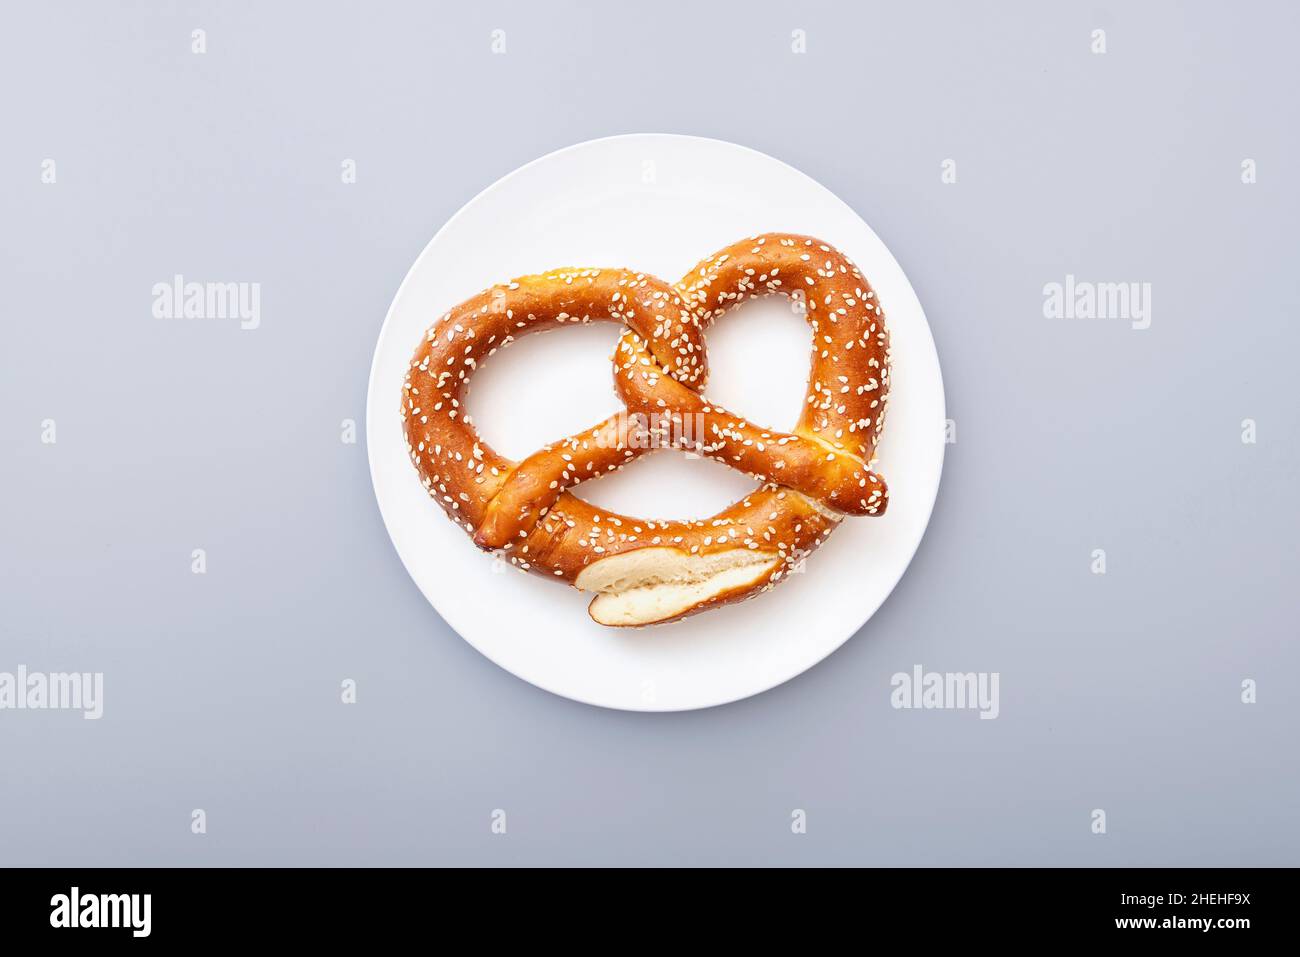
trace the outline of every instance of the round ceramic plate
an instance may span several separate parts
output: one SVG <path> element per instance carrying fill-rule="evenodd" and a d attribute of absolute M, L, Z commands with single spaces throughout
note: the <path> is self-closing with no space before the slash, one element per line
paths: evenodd
<path fill-rule="evenodd" d="M 429 602 L 458 634 L 502 668 L 548 691 L 590 704 L 633 710 L 685 710 L 731 702 L 779 685 L 819 662 L 862 628 L 898 582 L 923 536 L 937 492 L 943 457 L 944 398 L 938 357 L 920 304 L 898 263 L 873 231 L 843 202 L 808 176 L 764 154 L 725 141 L 645 133 L 590 141 L 547 155 L 504 177 L 464 206 L 425 247 L 399 289 L 381 329 L 370 376 L 366 417 L 370 470 L 383 520 L 404 565 Z M 426 493 L 407 455 L 398 409 L 405 370 L 425 330 L 451 306 L 496 282 L 561 266 L 629 267 L 675 282 L 700 259 L 743 237 L 763 232 L 794 232 L 818 237 L 845 252 L 875 287 L 885 311 L 892 347 L 892 395 L 876 466 L 890 487 L 890 506 L 884 518 L 847 518 L 801 570 L 769 593 L 667 625 L 633 630 L 605 629 L 587 617 L 588 594 L 521 572 L 478 550 Z M 547 442 L 589 427 L 617 409 L 609 358 L 620 329 L 608 322 L 527 337 L 490 358 L 476 373 L 467 406 L 485 442 L 516 461 Z M 772 297 L 727 313 L 708 334 L 711 399 L 765 426 L 788 431 L 799 417 L 808 373 L 810 329 L 782 297 Z M 755 481 L 712 461 L 665 450 L 641 458 L 619 473 L 574 489 L 595 504 L 645 518 L 693 518 L 711 515 L 755 487 Z"/>

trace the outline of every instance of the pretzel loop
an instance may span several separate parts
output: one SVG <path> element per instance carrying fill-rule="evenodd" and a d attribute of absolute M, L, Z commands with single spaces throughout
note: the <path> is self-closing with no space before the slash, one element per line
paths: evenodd
<path fill-rule="evenodd" d="M 515 466 L 488 503 L 484 520 L 474 534 L 475 543 L 487 549 L 500 548 L 528 532 L 568 487 L 620 468 L 650 449 L 627 434 L 636 423 L 625 414 L 617 413 L 595 426 L 537 451 Z M 699 319 L 673 289 L 654 277 L 617 270 L 582 270 L 575 276 L 561 274 L 566 285 L 578 287 L 577 297 L 563 299 L 563 309 L 554 316 L 572 316 L 570 309 L 582 305 L 581 322 L 604 319 L 627 324 L 629 333 L 645 344 L 656 368 L 678 383 L 691 384 L 707 378 L 706 353 Z M 544 312 L 548 304 L 526 303 L 538 311 L 527 313 L 530 321 Z M 508 303 L 529 297 L 507 296 Z"/>

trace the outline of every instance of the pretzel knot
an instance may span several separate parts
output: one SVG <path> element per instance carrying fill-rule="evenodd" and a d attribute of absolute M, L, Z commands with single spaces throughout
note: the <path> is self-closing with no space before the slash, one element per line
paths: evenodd
<path fill-rule="evenodd" d="M 740 241 L 704 260 L 674 286 L 647 274 L 620 269 L 561 269 L 492 287 L 456 306 L 434 323 L 413 358 L 403 386 L 402 415 L 410 455 L 430 496 L 485 549 L 498 550 L 516 566 L 596 593 L 589 610 L 594 620 L 606 625 L 642 625 L 671 620 L 754 594 L 787 577 L 832 532 L 844 515 L 882 515 L 888 503 L 887 487 L 871 467 L 885 412 L 889 386 L 889 345 L 883 312 L 869 283 L 843 254 L 813 237 L 767 234 Z M 613 354 L 615 390 L 625 407 L 589 429 L 549 445 L 517 463 L 501 456 L 481 440 L 463 406 L 469 379 L 480 362 L 522 335 L 563 325 L 607 320 L 627 326 Z M 721 314 L 755 296 L 790 295 L 813 329 L 812 361 L 806 400 L 795 428 L 789 434 L 762 427 L 709 401 L 701 392 L 708 378 L 704 331 Z M 763 483 L 753 493 L 709 519 L 644 520 L 597 509 L 568 490 L 617 469 L 653 449 L 670 446 L 707 456 L 750 474 Z"/>

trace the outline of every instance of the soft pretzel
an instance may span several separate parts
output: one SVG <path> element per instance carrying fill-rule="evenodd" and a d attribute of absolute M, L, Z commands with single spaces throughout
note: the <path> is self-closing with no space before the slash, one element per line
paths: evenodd
<path fill-rule="evenodd" d="M 403 388 L 402 415 L 410 456 L 428 492 L 481 548 L 498 551 L 517 567 L 596 593 L 588 611 L 601 625 L 634 626 L 668 621 L 756 594 L 782 580 L 825 540 L 845 515 L 880 515 L 888 505 L 888 488 L 871 469 L 889 391 L 889 347 L 883 312 L 868 282 L 844 255 L 816 238 L 768 233 L 739 242 L 702 261 L 673 287 L 650 275 L 621 269 L 565 268 L 491 287 L 453 308 L 430 327 L 412 360 Z M 609 320 L 626 326 L 614 353 L 615 389 L 626 407 L 588 430 L 547 446 L 518 463 L 502 457 L 481 440 L 463 406 L 469 378 L 482 360 L 524 334 L 561 325 Z M 712 403 L 700 393 L 708 377 L 704 332 L 720 314 L 752 297 L 780 293 L 795 299 L 813 329 L 812 365 L 804 410 L 791 434 L 763 428 Z M 708 519 L 646 520 L 600 510 L 569 492 L 573 486 L 616 470 L 652 448 L 669 446 L 695 451 L 751 474 L 764 483 L 747 497 Z"/>

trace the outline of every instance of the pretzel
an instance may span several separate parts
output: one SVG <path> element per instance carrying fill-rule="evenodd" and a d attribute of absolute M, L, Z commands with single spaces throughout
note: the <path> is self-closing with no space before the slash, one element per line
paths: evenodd
<path fill-rule="evenodd" d="M 881 515 L 888 506 L 888 488 L 872 467 L 889 391 L 889 342 L 883 312 L 870 285 L 844 255 L 816 238 L 787 234 L 766 234 L 740 241 L 703 260 L 675 285 L 626 269 L 564 268 L 491 287 L 448 311 L 431 326 L 414 354 L 403 385 L 401 412 L 410 456 L 430 497 L 485 550 L 496 551 L 517 567 L 595 593 L 588 612 L 595 621 L 609 626 L 638 626 L 670 621 L 756 594 L 787 578 L 847 515 Z M 468 383 L 479 363 L 521 336 L 558 326 L 607 320 L 626 326 L 613 355 L 615 390 L 625 407 L 589 429 L 550 444 L 517 463 L 497 454 L 480 438 L 464 406 Z M 792 297 L 814 330 L 807 401 L 792 433 L 763 428 L 711 402 L 701 392 L 707 380 L 706 329 L 723 313 L 751 298 L 773 293 Z M 694 520 L 645 520 L 598 509 L 569 491 L 576 485 L 620 469 L 651 449 L 669 446 L 707 456 L 752 475 L 762 483 L 754 492 L 712 517 Z"/>

